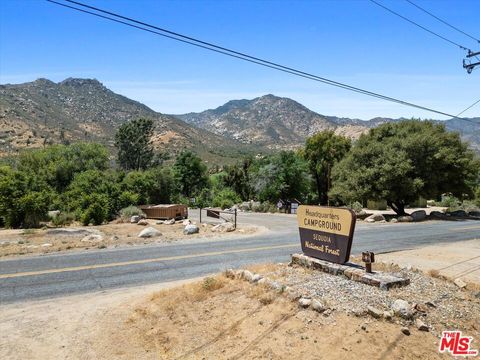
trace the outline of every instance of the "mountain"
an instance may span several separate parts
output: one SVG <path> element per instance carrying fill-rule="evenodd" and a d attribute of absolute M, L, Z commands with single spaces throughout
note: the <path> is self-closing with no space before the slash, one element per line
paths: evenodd
<path fill-rule="evenodd" d="M 97 80 L 69 78 L 58 83 L 45 79 L 39 79 L 29 83 L 10 85 L 0 85 L 0 153 L 5 155 L 23 148 L 41 147 L 45 144 L 79 141 L 97 141 L 113 147 L 115 133 L 120 125 L 130 120 L 142 117 L 154 119 L 156 128 L 152 141 L 158 150 L 175 153 L 184 148 L 193 149 L 206 160 L 223 163 L 230 162 L 240 154 L 257 152 L 258 149 L 187 124 L 178 118 L 156 112 L 142 104 L 111 91 Z"/>
<path fill-rule="evenodd" d="M 233 100 L 217 108 L 199 113 L 192 113 L 176 116 L 186 122 L 214 133 L 244 142 L 272 148 L 288 148 L 303 144 L 306 137 L 320 131 L 328 129 L 335 129 L 336 125 L 325 117 L 314 112 L 295 101 L 288 98 L 282 98 L 271 95 L 267 95 L 251 100 Z"/>
<path fill-rule="evenodd" d="M 198 113 L 189 113 L 175 116 L 184 121 L 195 126 L 232 139 L 273 149 L 282 148 L 295 148 L 303 145 L 306 138 L 319 131 L 326 130 L 333 130 L 338 134 L 355 139 L 370 129 L 387 122 L 398 122 L 406 119 L 395 119 L 379 117 L 368 120 L 353 119 L 322 115 L 312 111 L 292 99 L 279 97 L 270 94 L 250 100 L 233 100 L 215 109 L 208 110 Z M 466 120 L 454 119 L 442 121 L 448 130 L 460 132 L 463 139 L 470 142 L 473 148 L 480 152 L 480 118 L 474 118 Z"/>

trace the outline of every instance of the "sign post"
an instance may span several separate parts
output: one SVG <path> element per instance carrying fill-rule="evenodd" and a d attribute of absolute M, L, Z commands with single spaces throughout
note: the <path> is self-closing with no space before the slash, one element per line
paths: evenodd
<path fill-rule="evenodd" d="M 342 264 L 348 262 L 351 248 L 356 219 L 355 213 L 351 209 L 320 206 L 311 206 L 299 205 L 297 212 L 297 217 L 300 235 L 302 251 L 308 256 L 328 261 Z"/>

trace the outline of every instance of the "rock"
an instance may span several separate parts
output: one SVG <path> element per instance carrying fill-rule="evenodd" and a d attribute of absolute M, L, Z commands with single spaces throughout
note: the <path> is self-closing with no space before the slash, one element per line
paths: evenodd
<path fill-rule="evenodd" d="M 415 325 L 419 331 L 429 331 L 429 327 L 420 319 L 418 317 L 415 321 Z"/>
<path fill-rule="evenodd" d="M 415 310 L 422 313 L 426 313 L 428 312 L 428 308 L 426 304 L 415 304 L 414 307 Z"/>
<path fill-rule="evenodd" d="M 191 224 L 192 223 L 189 219 L 185 219 L 184 221 L 183 219 L 182 225 L 186 226 L 187 225 Z"/>
<path fill-rule="evenodd" d="M 137 215 L 135 215 L 130 218 L 130 223 L 138 223 L 141 219 L 141 217 Z"/>
<path fill-rule="evenodd" d="M 54 246 L 50 243 L 45 243 L 40 246 L 46 248 L 48 247 L 50 247 Z"/>
<path fill-rule="evenodd" d="M 394 314 L 403 318 L 407 319 L 411 319 L 413 316 L 413 312 L 411 308 L 411 307 L 407 301 L 399 299 L 398 299 L 393 302 L 393 303 L 391 307 L 391 310 L 393 310 Z"/>
<path fill-rule="evenodd" d="M 382 311 L 377 308 L 370 306 L 368 306 L 367 309 L 368 314 L 369 314 L 373 317 L 379 319 L 377 318 L 381 318 L 383 315 L 383 311 Z"/>
<path fill-rule="evenodd" d="M 252 282 L 255 283 L 256 283 L 263 278 L 263 276 L 259 274 L 255 274 L 252 279 Z"/>
<path fill-rule="evenodd" d="M 251 203 L 247 201 L 246 202 L 242 202 L 239 206 L 239 209 L 243 211 L 246 211 L 251 210 Z"/>
<path fill-rule="evenodd" d="M 156 220 L 156 225 L 160 225 L 164 224 L 164 221 L 162 220 L 158 220 L 157 222 Z"/>
<path fill-rule="evenodd" d="M 75 228 L 55 228 L 47 230 L 46 234 L 50 235 L 69 236 L 85 236 L 91 234 L 101 234 L 101 232 L 95 229 Z"/>
<path fill-rule="evenodd" d="M 303 298 L 303 297 L 298 300 L 298 302 L 299 306 L 303 308 L 307 308 L 311 305 L 311 301 L 312 302 L 310 298 Z"/>
<path fill-rule="evenodd" d="M 389 321 L 393 319 L 394 314 L 395 313 L 391 310 L 387 311 L 385 311 L 383 312 L 383 316 L 386 320 L 390 320 Z"/>
<path fill-rule="evenodd" d="M 118 241 L 119 239 L 120 238 L 116 235 L 113 235 L 111 238 L 112 241 Z"/>
<path fill-rule="evenodd" d="M 244 270 L 242 276 L 242 278 L 250 282 L 254 281 L 253 280 L 253 275 L 250 271 L 246 270 Z"/>
<path fill-rule="evenodd" d="M 137 225 L 145 226 L 149 225 L 148 221 L 145 219 L 140 219 L 137 223 Z"/>
<path fill-rule="evenodd" d="M 402 333 L 408 336 L 410 335 L 410 331 L 408 327 L 402 327 L 401 330 Z"/>
<path fill-rule="evenodd" d="M 457 217 L 466 217 L 468 216 L 466 212 L 467 211 L 461 210 L 457 210 L 455 211 L 449 212 L 450 216 Z"/>
<path fill-rule="evenodd" d="M 86 236 L 81 239 L 81 242 L 85 242 L 94 243 L 103 241 L 103 236 L 102 236 L 98 234 L 91 234 Z"/>
<path fill-rule="evenodd" d="M 58 210 L 51 210 L 53 211 L 48 211 L 47 214 L 50 219 L 53 219 L 57 217 L 60 213 L 60 211 Z"/>
<path fill-rule="evenodd" d="M 315 299 L 313 299 L 311 304 L 311 308 L 316 311 L 321 313 L 325 311 L 326 309 L 321 302 Z"/>
<path fill-rule="evenodd" d="M 233 269 L 227 269 L 225 272 L 225 276 L 228 278 L 233 279 L 235 279 L 236 275 Z"/>
<path fill-rule="evenodd" d="M 162 223 L 165 225 L 171 225 L 175 224 L 175 219 L 168 219 L 170 220 L 166 220 Z"/>
<path fill-rule="evenodd" d="M 204 228 L 207 228 L 208 226 L 208 224 L 207 223 L 203 223 L 200 225 Z"/>
<path fill-rule="evenodd" d="M 162 235 L 160 231 L 152 227 L 148 227 L 144 229 L 138 234 L 138 237 L 142 238 L 146 238 L 157 237 Z"/>
<path fill-rule="evenodd" d="M 363 209 L 361 210 L 357 212 L 356 211 L 356 215 L 357 219 L 361 219 L 363 220 L 367 218 L 368 217 L 369 217 L 368 213 L 364 210 Z"/>
<path fill-rule="evenodd" d="M 466 287 L 467 285 L 462 279 L 458 278 L 454 280 L 454 284 L 458 287 L 462 289 Z"/>
<path fill-rule="evenodd" d="M 367 324 L 362 324 L 361 327 L 362 330 L 367 331 Z"/>
<path fill-rule="evenodd" d="M 434 305 L 436 304 L 430 301 L 428 301 L 424 303 L 426 304 L 425 305 L 429 306 L 430 307 L 435 308 L 438 306 Z"/>
<path fill-rule="evenodd" d="M 225 222 L 214 226 L 211 230 L 213 232 L 230 232 L 235 230 L 235 228 L 234 224 L 229 222 Z"/>
<path fill-rule="evenodd" d="M 397 218 L 398 222 L 404 223 L 405 222 L 413 222 L 413 217 L 409 215 L 404 215 L 406 216 L 400 216 Z"/>
<path fill-rule="evenodd" d="M 448 218 L 448 215 L 442 212 L 437 211 L 433 211 L 430 213 L 430 217 L 438 219 L 444 219 Z"/>
<path fill-rule="evenodd" d="M 185 226 L 183 233 L 187 235 L 189 235 L 194 234 L 199 232 L 199 227 L 197 225 L 191 224 L 189 224 Z"/>
<path fill-rule="evenodd" d="M 364 219 L 367 222 L 374 222 L 385 221 L 385 217 L 381 214 L 373 214 Z"/>
<path fill-rule="evenodd" d="M 418 221 L 422 221 L 426 219 L 426 212 L 423 210 L 418 210 L 413 212 L 409 215 L 413 218 L 413 221 L 418 222 Z"/>
<path fill-rule="evenodd" d="M 393 218 L 389 221 L 392 223 L 397 223 L 398 221 L 398 219 L 397 218 Z"/>

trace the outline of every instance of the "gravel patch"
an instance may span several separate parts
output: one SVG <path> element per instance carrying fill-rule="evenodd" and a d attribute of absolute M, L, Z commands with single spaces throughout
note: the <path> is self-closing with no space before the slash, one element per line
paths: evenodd
<path fill-rule="evenodd" d="M 441 279 L 433 278 L 419 271 L 403 270 L 394 274 L 397 276 L 410 278 L 411 282 L 408 286 L 391 289 L 387 291 L 361 283 L 349 280 L 345 277 L 332 275 L 318 271 L 311 270 L 298 266 L 277 265 L 276 269 L 263 273 L 263 276 L 274 279 L 294 292 L 299 294 L 303 298 L 317 299 L 330 309 L 343 312 L 357 316 L 367 316 L 369 307 L 388 312 L 391 308 L 394 301 L 400 299 L 408 301 L 414 311 L 414 319 L 403 319 L 397 316 L 391 319 L 402 326 L 414 325 L 416 319 L 420 319 L 436 335 L 440 335 L 442 331 L 452 329 L 473 331 L 480 330 L 480 300 L 475 293 L 468 290 L 460 289 L 451 282 Z"/>

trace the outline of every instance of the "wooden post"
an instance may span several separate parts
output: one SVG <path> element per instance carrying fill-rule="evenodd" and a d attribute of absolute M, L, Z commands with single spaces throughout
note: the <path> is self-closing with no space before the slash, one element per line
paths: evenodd
<path fill-rule="evenodd" d="M 202 220 L 202 208 L 200 208 L 199 211 L 200 212 L 199 215 L 199 221 L 201 224 Z"/>
<path fill-rule="evenodd" d="M 234 218 L 234 226 L 236 230 L 237 224 L 237 210 L 235 207 Z"/>

